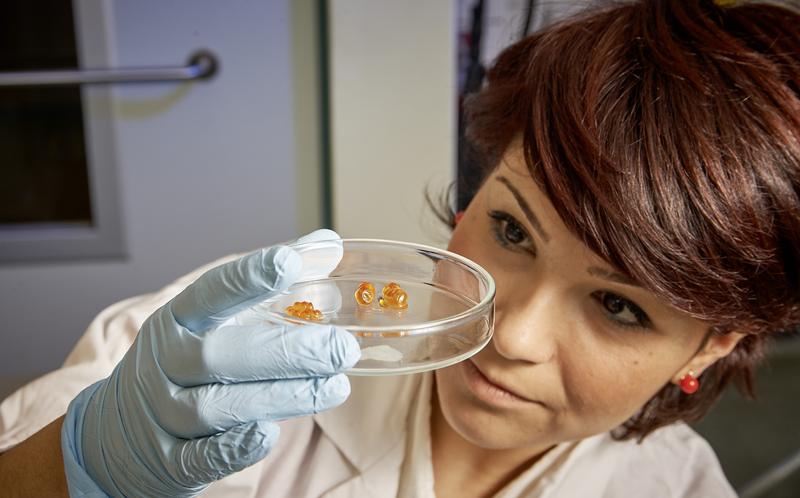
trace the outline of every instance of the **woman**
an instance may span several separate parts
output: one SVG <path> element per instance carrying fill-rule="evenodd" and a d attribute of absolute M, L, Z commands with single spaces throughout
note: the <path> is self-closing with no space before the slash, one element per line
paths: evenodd
<path fill-rule="evenodd" d="M 211 496 L 734 496 L 709 446 L 681 422 L 701 418 L 732 380 L 750 392 L 752 371 L 767 338 L 800 323 L 800 198 L 800 15 L 773 5 L 720 6 L 706 1 L 644 0 L 591 11 L 519 42 L 502 53 L 488 76 L 488 86 L 469 103 L 469 135 L 486 164 L 486 174 L 467 211 L 455 217 L 449 249 L 476 261 L 492 273 L 497 285 L 495 334 L 490 345 L 468 361 L 425 375 L 349 380 L 340 374 L 358 359 L 358 347 L 346 332 L 321 326 L 296 334 L 283 330 L 255 330 L 230 325 L 229 317 L 258 299 L 287 287 L 304 270 L 295 251 L 280 245 L 215 268 L 195 282 L 201 270 L 156 294 L 121 303 L 100 314 L 61 371 L 33 383 L 2 404 L 2 449 L 15 445 L 63 411 L 67 400 L 101 376 L 73 400 L 66 415 L 0 457 L 4 488 L 47 495 L 66 491 L 62 460 L 72 493 L 187 497 L 205 490 Z"/>

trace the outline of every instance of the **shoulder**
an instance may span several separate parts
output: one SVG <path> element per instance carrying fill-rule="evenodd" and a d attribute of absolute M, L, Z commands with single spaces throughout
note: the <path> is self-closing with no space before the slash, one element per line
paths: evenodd
<path fill-rule="evenodd" d="M 400 438 L 405 431 L 410 406 L 424 394 L 423 390 L 430 389 L 430 374 L 417 374 L 394 376 L 350 376 L 351 394 L 345 403 L 336 409 L 320 413 L 314 417 L 325 433 L 345 447 L 355 445 L 354 452 L 361 454 L 376 451 L 395 440 Z M 376 438 L 365 441 L 361 438 L 354 438 L 354 434 L 374 434 L 381 434 L 382 438 Z M 369 413 L 370 417 L 364 417 L 364 413 Z"/>
<path fill-rule="evenodd" d="M 631 447 L 635 447 L 640 455 L 660 460 L 666 459 L 677 462 L 712 462 L 718 466 L 717 458 L 708 442 L 685 423 L 674 423 L 656 430 L 641 442 L 633 440 L 626 441 Z"/>
<path fill-rule="evenodd" d="M 350 376 L 350 380 L 354 395 L 359 397 L 362 396 L 373 398 L 376 394 L 387 400 L 395 400 L 399 396 L 406 400 L 410 400 L 422 386 L 423 380 L 431 374 L 420 374 L 395 375 L 387 376 Z"/>
<path fill-rule="evenodd" d="M 735 493 L 726 478 L 713 449 L 702 437 L 685 424 L 675 423 L 657 430 L 640 442 L 634 440 L 616 441 L 608 434 L 598 435 L 581 443 L 587 445 L 586 454 L 601 458 L 608 471 L 606 496 L 626 496 L 632 493 L 671 497 L 736 497 Z"/>
<path fill-rule="evenodd" d="M 404 441 L 407 429 L 410 407 L 417 401 L 425 401 L 430 389 L 432 375 L 428 373 L 414 375 L 363 377 L 350 377 L 351 393 L 346 402 L 338 408 L 317 414 L 313 417 L 324 434 L 357 469 L 363 471 Z M 365 433 L 371 436 L 365 438 Z"/>
<path fill-rule="evenodd" d="M 404 447 L 402 443 L 406 428 L 406 414 L 409 403 L 416 399 L 425 382 L 423 375 L 405 375 L 382 377 L 350 377 L 351 394 L 346 402 L 337 408 L 308 417 L 279 422 L 281 434 L 277 444 L 266 458 L 244 471 L 233 475 L 211 486 L 204 496 L 230 496 L 233 492 L 248 489 L 252 495 L 267 496 L 394 496 Z"/>

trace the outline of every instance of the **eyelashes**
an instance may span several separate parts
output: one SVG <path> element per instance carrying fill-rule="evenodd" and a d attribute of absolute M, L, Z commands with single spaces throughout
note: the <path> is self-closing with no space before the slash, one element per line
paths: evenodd
<path fill-rule="evenodd" d="M 610 325 L 624 330 L 643 331 L 652 328 L 652 322 L 644 311 L 636 304 L 624 297 L 609 291 L 600 290 L 592 293 L 591 297 L 597 303 L 598 311 Z M 537 256 L 537 250 L 533 238 L 519 221 L 512 215 L 504 211 L 492 210 L 487 213 L 489 219 L 491 233 L 496 242 L 504 249 L 515 252 L 523 252 L 533 256 Z"/>
<path fill-rule="evenodd" d="M 596 291 L 591 295 L 602 309 L 603 314 L 616 325 L 630 329 L 647 329 L 652 327 L 652 323 L 646 313 L 634 303 L 627 299 L 617 294 L 606 291 Z"/>
<path fill-rule="evenodd" d="M 537 252 L 536 247 L 531 236 L 519 222 L 513 216 L 506 212 L 493 210 L 488 212 L 492 234 L 498 244 L 507 249 L 517 251 L 524 251 L 536 256 Z"/>

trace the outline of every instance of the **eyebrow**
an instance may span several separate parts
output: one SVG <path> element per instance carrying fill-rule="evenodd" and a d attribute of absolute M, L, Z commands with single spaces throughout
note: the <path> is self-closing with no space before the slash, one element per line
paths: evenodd
<path fill-rule="evenodd" d="M 641 285 L 627 276 L 617 272 L 607 270 L 603 268 L 593 266 L 586 269 L 589 274 L 614 282 L 635 287 L 641 287 Z"/>
<path fill-rule="evenodd" d="M 546 243 L 551 238 L 544 229 L 541 223 L 524 198 L 517 188 L 504 176 L 499 175 L 495 178 L 507 187 L 513 196 L 530 223 Z M 617 283 L 635 287 L 641 287 L 640 284 L 624 274 L 599 267 L 594 266 L 587 268 L 589 274 Z"/>
<path fill-rule="evenodd" d="M 549 234 L 544 229 L 541 223 L 521 194 L 505 176 L 497 176 L 496 179 L 507 187 L 515 199 L 521 209 L 533 228 L 538 232 L 541 237 L 545 242 L 549 242 L 550 238 Z"/>

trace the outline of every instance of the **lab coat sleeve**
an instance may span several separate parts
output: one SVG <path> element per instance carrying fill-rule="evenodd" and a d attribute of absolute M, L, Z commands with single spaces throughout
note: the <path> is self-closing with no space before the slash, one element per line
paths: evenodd
<path fill-rule="evenodd" d="M 196 270 L 154 293 L 131 298 L 109 306 L 94 319 L 60 368 L 34 380 L 16 391 L 0 404 L 0 452 L 5 451 L 31 436 L 53 420 L 64 414 L 69 403 L 77 394 L 89 385 L 109 375 L 130 346 L 143 322 L 151 313 L 164 304 L 209 269 L 237 257 L 228 256 Z"/>

